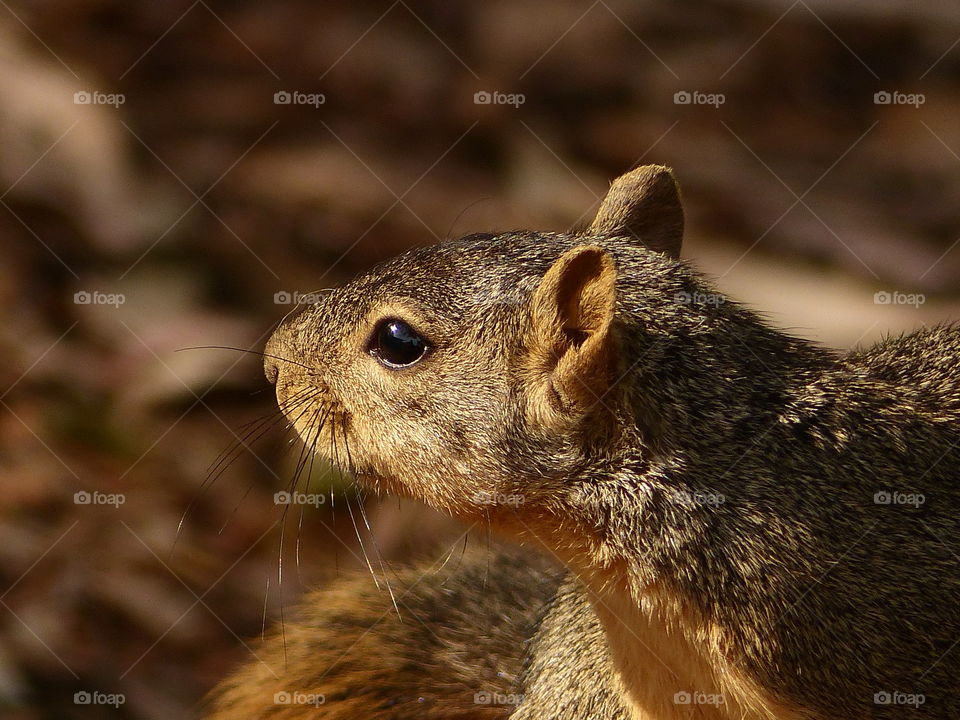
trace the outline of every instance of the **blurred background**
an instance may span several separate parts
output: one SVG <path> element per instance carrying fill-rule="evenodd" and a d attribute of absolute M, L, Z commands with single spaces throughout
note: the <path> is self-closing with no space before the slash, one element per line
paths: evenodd
<path fill-rule="evenodd" d="M 274 499 L 295 475 L 300 447 L 271 417 L 275 402 L 257 357 L 239 351 L 183 348 L 211 345 L 258 349 L 299 292 L 330 286 L 405 248 L 468 232 L 528 228 L 561 230 L 589 219 L 612 178 L 644 161 L 671 165 L 683 186 L 689 222 L 684 254 L 732 296 L 764 311 L 770 322 L 837 349 L 870 343 L 882 336 L 960 317 L 960 5 L 933 0 L 741 0 L 449 3 L 438 0 L 354 3 L 84 0 L 4 0 L 0 5 L 0 464 L 0 712 L 10 718 L 191 718 L 214 683 L 250 655 L 249 642 L 310 586 L 323 586 L 345 570 L 365 566 L 358 533 L 372 565 L 442 555 L 462 542 L 462 528 L 413 505 L 356 496 L 347 483 L 314 470 L 315 503 L 286 506 Z"/>

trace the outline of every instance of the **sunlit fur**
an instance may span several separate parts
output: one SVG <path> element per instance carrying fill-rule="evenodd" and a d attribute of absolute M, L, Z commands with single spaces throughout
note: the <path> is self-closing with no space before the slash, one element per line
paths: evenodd
<path fill-rule="evenodd" d="M 600 619 L 635 718 L 900 718 L 904 707 L 874 703 L 878 692 L 920 693 L 926 697 L 918 715 L 960 717 L 957 679 L 960 675 L 960 547 L 960 333 L 950 327 L 928 329 L 841 357 L 778 331 L 716 290 L 673 251 L 677 212 L 674 193 L 649 193 L 649 177 L 672 179 L 661 169 L 645 169 L 644 183 L 620 182 L 586 234 L 515 232 L 472 236 L 410 251 L 370 271 L 284 322 L 268 344 L 267 353 L 297 362 L 270 361 L 281 404 L 313 389 L 308 409 L 291 419 L 311 448 L 346 459 L 366 485 L 415 497 L 469 521 L 484 520 L 512 535 L 539 541 L 585 582 L 584 594 Z M 582 246 L 598 247 L 615 273 L 609 318 L 601 313 L 556 350 L 556 362 L 531 363 L 555 317 L 584 310 L 550 310 L 534 300 L 552 268 Z M 402 317 L 434 346 L 422 362 L 400 371 L 384 368 L 365 349 L 379 318 Z M 684 691 L 723 694 L 722 705 L 680 706 L 673 694 Z M 876 504 L 877 492 L 918 493 L 926 499 L 920 507 Z M 563 390 L 582 380 L 597 402 Z M 557 660 L 575 671 L 579 659 L 572 654 Z M 568 368 L 602 368 L 574 378 Z M 597 282 L 597 271 L 582 274 L 582 283 Z M 602 302 L 604 297 L 586 293 L 582 302 Z M 700 493 L 723 501 L 692 502 Z M 605 342 L 580 342 L 605 332 Z"/>

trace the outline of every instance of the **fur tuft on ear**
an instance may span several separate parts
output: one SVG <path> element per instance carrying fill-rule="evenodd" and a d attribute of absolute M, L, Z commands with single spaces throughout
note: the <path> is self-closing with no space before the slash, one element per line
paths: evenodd
<path fill-rule="evenodd" d="M 670 169 L 664 166 L 646 165 L 637 168 L 621 176 L 614 181 L 595 218 L 585 233 L 593 235 L 632 237 L 651 249 L 675 258 L 679 258 L 684 225 L 684 217 L 677 184 Z"/>
<path fill-rule="evenodd" d="M 612 346 L 614 341 L 612 329 L 616 299 L 616 269 L 610 254 L 596 246 L 578 246 L 564 253 L 548 270 L 533 294 L 531 308 L 531 329 L 527 344 L 529 365 L 531 372 L 531 409 L 538 422 L 549 424 L 559 418 L 577 421 L 592 410 L 603 407 L 602 400 L 614 379 L 616 356 Z"/>

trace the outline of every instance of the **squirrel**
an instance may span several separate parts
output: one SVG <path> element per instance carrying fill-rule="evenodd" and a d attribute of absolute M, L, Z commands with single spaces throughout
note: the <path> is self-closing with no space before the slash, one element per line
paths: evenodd
<path fill-rule="evenodd" d="M 590 226 L 570 233 L 520 231 L 472 235 L 408 251 L 328 293 L 283 321 L 266 345 L 265 371 L 290 422 L 312 450 L 350 471 L 366 488 L 410 497 L 538 548 L 567 567 L 568 577 L 547 582 L 531 560 L 494 562 L 490 588 L 455 582 L 464 614 L 503 603 L 500 621 L 515 638 L 501 655 L 522 699 L 514 708 L 469 705 L 442 717 L 709 719 L 960 718 L 960 330 L 945 324 L 842 355 L 774 329 L 753 312 L 725 297 L 680 257 L 684 219 L 677 182 L 666 166 L 642 166 L 615 180 Z M 421 641 L 458 615 L 439 588 L 427 598 L 437 622 L 396 641 Z M 461 626 L 475 647 L 505 642 L 495 624 Z M 215 717 L 339 717 L 332 701 L 314 715 L 281 714 L 274 709 Z M 335 623 L 337 612 L 323 593 L 308 603 L 308 611 Z M 335 641 L 338 633 L 318 628 L 304 646 Z M 448 665 L 423 682 L 447 683 L 454 669 Z M 381 709 L 364 717 L 408 717 Z M 318 653 L 318 673 L 333 647 Z M 358 604 L 374 603 L 358 591 Z"/>

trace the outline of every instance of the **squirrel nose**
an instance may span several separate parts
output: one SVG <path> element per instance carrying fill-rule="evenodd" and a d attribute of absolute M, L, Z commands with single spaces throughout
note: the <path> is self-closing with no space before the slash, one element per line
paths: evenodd
<path fill-rule="evenodd" d="M 264 357 L 264 372 L 267 380 L 272 384 L 276 384 L 279 374 L 279 363 L 270 357 Z"/>
<path fill-rule="evenodd" d="M 265 345 L 263 356 L 265 377 L 272 384 L 277 384 L 282 367 L 286 365 L 288 370 L 291 366 L 301 365 L 296 360 L 299 354 L 300 343 L 296 340 L 298 329 L 302 330 L 302 323 L 294 323 L 307 310 L 313 307 L 313 305 L 301 303 L 291 311 L 275 329 Z"/>
<path fill-rule="evenodd" d="M 263 356 L 264 364 L 264 372 L 267 380 L 272 384 L 276 384 L 280 373 L 280 365 L 284 356 L 282 339 L 285 325 L 281 324 L 274 332 L 266 343 Z"/>

